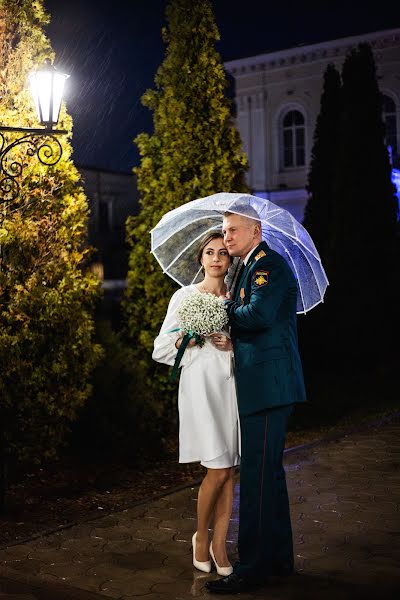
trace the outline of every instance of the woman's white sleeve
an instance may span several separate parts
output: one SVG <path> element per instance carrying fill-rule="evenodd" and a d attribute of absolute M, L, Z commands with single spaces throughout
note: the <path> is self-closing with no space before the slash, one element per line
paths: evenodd
<path fill-rule="evenodd" d="M 152 357 L 155 361 L 169 365 L 173 365 L 178 351 L 175 345 L 176 341 L 180 335 L 180 331 L 172 331 L 179 328 L 176 318 L 176 313 L 181 303 L 185 293 L 183 289 L 179 289 L 171 298 L 165 318 L 159 334 L 154 341 L 154 348 Z M 190 350 L 188 347 L 185 351 L 180 364 L 183 366 L 189 362 L 190 358 Z"/>

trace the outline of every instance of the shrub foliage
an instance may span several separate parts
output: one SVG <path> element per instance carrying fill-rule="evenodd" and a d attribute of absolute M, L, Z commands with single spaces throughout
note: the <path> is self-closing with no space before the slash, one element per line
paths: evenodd
<path fill-rule="evenodd" d="M 156 75 L 154 88 L 145 92 L 141 102 L 153 112 L 154 132 L 150 135 L 142 132 L 136 139 L 141 157 L 140 166 L 135 169 L 141 198 L 141 211 L 138 217 L 130 218 L 127 224 L 127 236 L 131 247 L 127 291 L 124 304 L 130 337 L 134 340 L 136 359 L 145 373 L 147 393 L 168 410 L 174 403 L 175 390 L 167 380 L 165 368 L 152 363 L 151 354 L 154 338 L 157 334 L 166 311 L 168 302 L 176 286 L 162 271 L 150 251 L 150 232 L 164 213 L 194 199 L 222 191 L 233 192 L 248 191 L 244 178 L 248 160 L 242 150 L 239 135 L 232 121 L 231 106 L 225 95 L 227 82 L 220 56 L 214 48 L 219 36 L 210 1 L 196 2 L 192 0 L 171 0 L 166 9 L 167 25 L 163 31 L 163 37 L 167 46 L 165 58 Z"/>
<path fill-rule="evenodd" d="M 18 197 L 11 203 L 4 184 L 0 189 L 0 386 L 2 435 L 9 452 L 21 459 L 40 461 L 55 456 L 69 427 L 90 394 L 90 374 L 101 354 L 100 346 L 94 342 L 93 306 L 98 293 L 99 281 L 84 268 L 87 252 L 85 248 L 88 207 L 87 201 L 79 182 L 80 176 L 71 159 L 71 119 L 63 107 L 59 127 L 68 130 L 68 135 L 59 139 L 64 153 L 58 164 L 51 167 L 45 166 L 34 156 L 26 156 L 27 145 L 17 146 L 11 158 L 24 163 Z M 0 5 L 0 122 L 6 126 L 38 127 L 27 85 L 28 73 L 54 55 L 43 30 L 49 18 L 44 11 L 42 0 L 3 0 Z"/>

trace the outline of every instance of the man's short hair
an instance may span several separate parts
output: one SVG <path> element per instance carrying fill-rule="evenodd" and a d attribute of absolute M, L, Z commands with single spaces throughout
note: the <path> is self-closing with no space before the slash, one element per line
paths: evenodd
<path fill-rule="evenodd" d="M 228 217 L 234 215 L 241 216 L 245 218 L 250 219 L 254 222 L 253 224 L 259 225 L 261 232 L 261 223 L 259 215 L 255 209 L 251 205 L 245 204 L 247 205 L 236 205 L 234 212 L 230 211 L 226 211 L 223 216 Z"/>

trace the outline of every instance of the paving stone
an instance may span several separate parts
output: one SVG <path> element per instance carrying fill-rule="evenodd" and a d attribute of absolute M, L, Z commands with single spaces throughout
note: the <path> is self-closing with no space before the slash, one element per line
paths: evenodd
<path fill-rule="evenodd" d="M 147 568 L 141 571 L 137 571 L 136 576 L 140 581 L 148 583 L 150 588 L 157 583 L 174 583 L 177 579 L 181 580 L 180 574 L 181 570 L 174 570 L 167 566 L 164 566 L 160 568 Z"/>
<path fill-rule="evenodd" d="M 102 595 L 106 595 L 111 597 L 118 598 L 125 595 L 130 596 L 141 596 L 149 594 L 152 591 L 151 586 L 147 581 L 136 579 L 118 579 L 120 580 L 107 581 L 100 585 L 100 590 Z"/>
<path fill-rule="evenodd" d="M 22 560 L 28 557 L 29 554 L 33 549 L 32 545 L 22 544 L 13 546 L 0 550 L 0 561 L 18 560 Z"/>
<path fill-rule="evenodd" d="M 83 563 L 66 563 L 64 564 L 50 564 L 45 565 L 41 564 L 39 572 L 41 574 L 50 575 L 58 578 L 64 581 L 66 581 L 73 577 L 82 577 L 88 570 L 92 565 Z"/>
<path fill-rule="evenodd" d="M 144 516 L 147 517 L 155 517 L 161 520 L 168 520 L 178 518 L 180 518 L 180 511 L 174 506 L 157 508 L 152 505 L 149 509 L 145 511 Z"/>
<path fill-rule="evenodd" d="M 181 515 L 182 519 L 188 520 L 192 521 L 194 527 L 196 527 L 197 520 L 195 506 L 190 509 L 192 510 L 186 510 L 182 511 Z"/>
<path fill-rule="evenodd" d="M 97 526 L 91 531 L 90 536 L 96 539 L 111 540 L 118 540 L 131 539 L 132 535 L 132 531 L 128 527 L 124 526 L 118 526 L 103 528 L 98 528 Z"/>
<path fill-rule="evenodd" d="M 3 600 L 37 600 L 37 597 L 31 594 L 16 594 L 2 593 L 0 590 L 0 599 Z"/>
<path fill-rule="evenodd" d="M 119 566 L 114 564 L 110 562 L 101 562 L 96 565 L 90 567 L 87 571 L 87 575 L 103 579 L 108 581 L 110 580 L 114 582 L 116 581 L 129 579 L 131 578 L 135 578 L 135 574 L 133 570 L 129 568 Z"/>
<path fill-rule="evenodd" d="M 298 600 L 303 599 L 362 600 L 365 590 L 382 599 L 381 591 L 388 594 L 398 575 L 400 526 L 400 446 L 397 425 L 355 434 L 330 444 L 288 454 L 286 468 L 292 518 L 296 569 L 301 575 L 272 583 L 268 587 L 240 596 L 240 600 Z M 198 488 L 190 488 L 139 506 L 23 544 L 0 550 L 0 563 L 17 575 L 29 575 L 45 585 L 56 582 L 112 598 L 128 600 L 142 596 L 151 600 L 170 599 L 211 598 L 203 586 L 207 580 L 217 576 L 198 573 L 192 566 L 191 538 L 196 526 L 196 502 Z M 228 552 L 233 562 L 237 554 L 238 506 L 239 483 L 235 482 L 235 508 L 228 534 Z"/>
<path fill-rule="evenodd" d="M 157 544 L 157 549 L 162 552 L 168 557 L 170 556 L 174 558 L 177 556 L 191 555 L 191 548 L 189 544 L 185 542 L 178 542 L 174 541 L 177 543 L 167 543 Z"/>
<path fill-rule="evenodd" d="M 343 496 L 341 496 L 337 498 L 337 505 L 340 511 L 346 513 L 350 513 L 357 512 L 357 513 L 361 510 L 361 506 L 360 503 L 354 500 L 348 499 L 350 498 Z"/>
<path fill-rule="evenodd" d="M 10 566 L 15 570 L 20 571 L 25 574 L 31 575 L 35 575 L 39 574 L 41 569 L 45 563 L 39 560 L 31 559 L 27 559 L 25 560 L 13 562 Z M 1 600 L 1 594 L 0 597 Z"/>
<path fill-rule="evenodd" d="M 115 553 L 112 555 L 113 563 L 122 567 L 136 570 L 145 569 L 155 569 L 153 568 L 161 569 L 162 566 L 167 555 L 155 550 L 153 551 L 141 551 L 134 553 L 125 554 L 121 553 Z"/>
<path fill-rule="evenodd" d="M 166 600 L 166 598 L 165 594 L 160 594 L 148 593 L 150 594 L 145 594 L 145 600 Z M 120 600 L 134 600 L 141 596 L 139 595 L 134 596 L 130 595 L 123 595 L 125 596 L 121 596 Z"/>
<path fill-rule="evenodd" d="M 89 537 L 94 527 L 93 522 L 91 523 L 86 523 L 81 525 L 77 525 L 73 527 L 68 529 L 68 533 L 64 532 L 66 537 L 70 538 L 83 539 Z"/>
<path fill-rule="evenodd" d="M 173 520 L 162 520 L 159 524 L 159 529 L 165 529 L 173 531 L 176 533 L 178 532 L 188 532 L 193 534 L 194 530 L 194 524 L 192 519 L 187 519 L 177 518 Z"/>
<path fill-rule="evenodd" d="M 293 518 L 293 524 L 292 522 L 294 532 L 298 532 L 303 534 L 314 533 L 322 532 L 326 530 L 326 526 L 325 522 L 322 517 L 316 518 L 316 515 L 307 515 L 304 513 L 300 513 L 296 519 Z"/>
<path fill-rule="evenodd" d="M 62 541 L 62 537 L 58 534 L 52 534 L 42 538 L 37 538 L 28 544 L 37 549 L 46 551 L 44 550 L 59 548 Z"/>
<path fill-rule="evenodd" d="M 175 580 L 174 582 L 166 583 L 157 583 L 152 586 L 151 591 L 153 592 L 165 594 L 166 598 L 173 598 L 182 597 L 187 598 L 188 596 L 201 597 L 204 595 L 210 600 L 210 596 L 204 586 L 207 579 L 200 579 L 196 578 L 194 582 L 190 582 L 179 580 Z M 242 598 L 242 593 L 239 597 Z"/>
<path fill-rule="evenodd" d="M 73 576 L 69 579 L 67 583 L 72 587 L 96 593 L 100 592 L 101 585 L 105 583 L 104 579 L 86 575 L 82 576 Z"/>
<path fill-rule="evenodd" d="M 67 538 L 62 540 L 60 544 L 60 549 L 72 552 L 74 554 L 80 554 L 88 552 L 86 551 L 92 552 L 101 551 L 105 543 L 104 539 L 100 538 L 86 538 L 85 540 L 84 549 L 82 546 L 82 539 L 72 538 Z"/>
<path fill-rule="evenodd" d="M 73 562 L 74 556 L 75 558 L 75 553 L 69 550 L 65 550 L 58 548 L 50 549 L 52 548 L 35 548 L 29 553 L 28 558 L 32 559 L 36 559 L 43 562 L 47 564 L 69 563 Z"/>
<path fill-rule="evenodd" d="M 168 543 L 172 542 L 174 538 L 174 531 L 155 529 L 140 529 L 134 532 L 132 536 L 132 541 L 141 541 L 155 543 L 159 544 Z"/>
<path fill-rule="evenodd" d="M 96 525 L 97 528 L 107 528 L 111 527 L 118 526 L 119 522 L 118 518 L 113 516 L 106 516 L 102 518 L 97 520 Z"/>
<path fill-rule="evenodd" d="M 109 552 L 107 553 L 128 554 L 134 554 L 138 552 L 143 552 L 149 549 L 151 543 L 146 541 L 138 540 L 120 540 L 118 541 L 110 541 L 103 544 L 102 548 L 104 553 Z"/>
<path fill-rule="evenodd" d="M 182 581 L 187 581 L 191 583 L 197 581 L 199 585 L 203 585 L 205 581 L 210 580 L 210 575 L 198 571 L 192 566 L 191 562 L 185 560 L 184 563 L 182 561 L 183 569 L 179 574 L 179 579 Z M 171 562 L 167 561 L 168 568 L 171 568 Z"/>

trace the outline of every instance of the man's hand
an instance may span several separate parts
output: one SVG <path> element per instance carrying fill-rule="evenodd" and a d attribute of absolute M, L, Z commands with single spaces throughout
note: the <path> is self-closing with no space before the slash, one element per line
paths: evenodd
<path fill-rule="evenodd" d="M 219 296 L 220 299 L 225 301 L 226 300 L 231 300 L 232 298 L 231 292 L 228 290 L 225 295 L 223 295 Z"/>
<path fill-rule="evenodd" d="M 218 333 L 216 334 L 211 334 L 210 338 L 213 344 L 220 350 L 225 351 L 232 350 L 233 348 L 232 343 L 229 337 L 222 333 Z"/>

